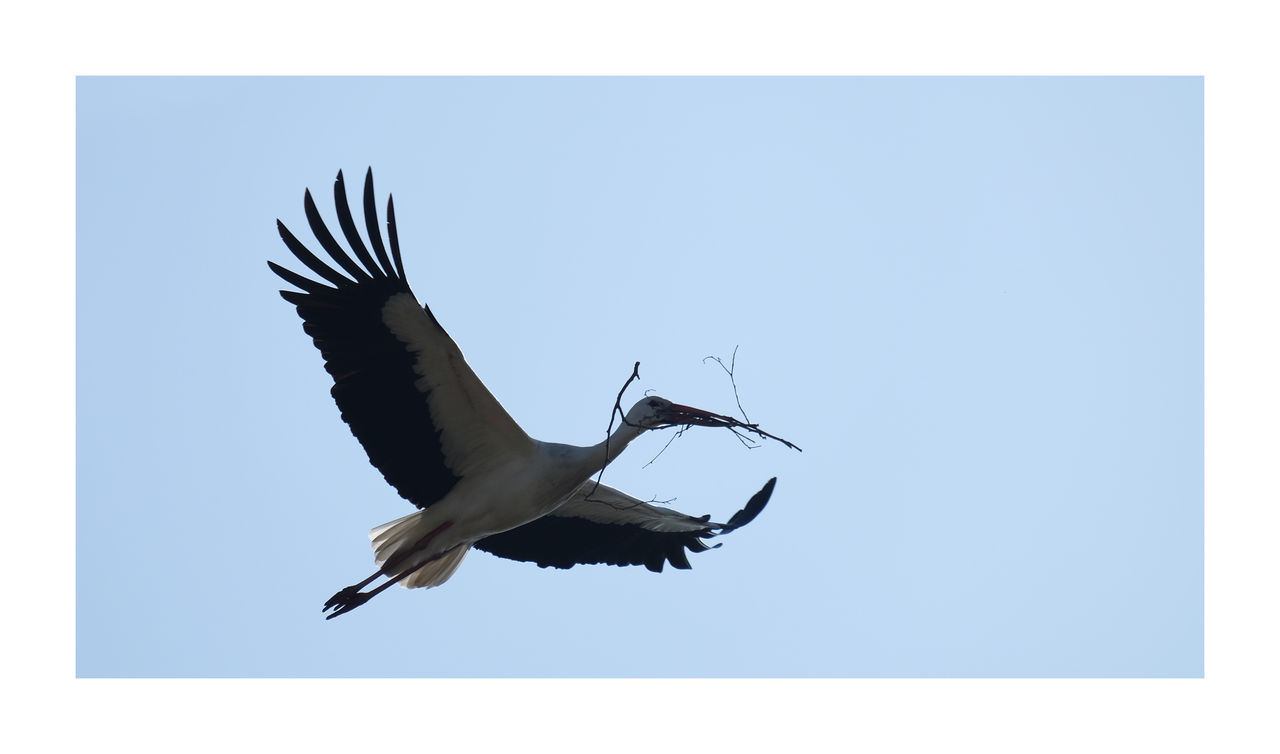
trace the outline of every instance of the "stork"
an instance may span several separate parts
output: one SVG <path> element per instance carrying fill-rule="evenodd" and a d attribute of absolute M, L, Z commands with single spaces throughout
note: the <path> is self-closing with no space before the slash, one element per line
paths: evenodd
<path fill-rule="evenodd" d="M 278 232 L 291 253 L 317 277 L 307 277 L 269 261 L 270 269 L 300 291 L 281 290 L 280 295 L 295 307 L 334 381 L 331 392 L 344 420 L 384 479 L 419 510 L 370 531 L 377 571 L 367 579 L 338 591 L 322 608 L 329 619 L 353 610 L 396 582 L 410 588 L 436 587 L 450 578 L 472 546 L 501 557 L 559 568 L 591 563 L 644 566 L 659 573 L 667 562 L 679 569 L 690 568 L 686 553 L 711 549 L 704 541 L 748 524 L 765 507 L 777 479 L 771 479 L 725 524 L 647 503 L 592 479 L 631 442 L 650 429 L 697 424 L 714 424 L 726 418 L 651 395 L 640 400 L 625 415 L 619 428 L 598 445 L 583 447 L 539 441 L 528 436 L 476 376 L 428 306 L 419 305 L 406 280 L 390 195 L 386 204 L 387 246 L 382 240 L 370 168 L 364 181 L 363 218 L 372 254 L 363 242 L 351 213 L 341 170 L 333 186 L 338 223 L 352 253 L 346 252 L 326 227 L 308 189 L 303 197 L 306 217 L 314 237 L 340 270 L 317 258 L 277 219 Z M 369 591 L 362 591 L 382 576 L 387 580 Z"/>

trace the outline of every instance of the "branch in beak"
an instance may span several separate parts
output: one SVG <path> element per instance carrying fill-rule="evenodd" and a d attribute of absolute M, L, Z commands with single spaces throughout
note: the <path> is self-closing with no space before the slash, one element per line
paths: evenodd
<path fill-rule="evenodd" d="M 661 422 L 656 428 L 676 426 L 700 426 L 729 428 L 733 430 L 740 428 L 746 430 L 762 437 L 767 437 L 781 442 L 788 447 L 801 451 L 802 449 L 790 442 L 759 429 L 757 424 L 744 423 L 732 417 L 678 404 L 671 404 L 661 418 Z"/>
<path fill-rule="evenodd" d="M 665 426 L 691 425 L 706 426 L 730 426 L 737 421 L 731 417 L 724 416 L 696 408 L 678 404 L 671 404 L 668 411 L 664 413 L 662 420 Z"/>

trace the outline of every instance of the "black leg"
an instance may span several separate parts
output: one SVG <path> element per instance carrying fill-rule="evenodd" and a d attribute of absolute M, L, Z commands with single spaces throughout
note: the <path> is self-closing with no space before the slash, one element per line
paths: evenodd
<path fill-rule="evenodd" d="M 367 597 L 352 604 L 351 603 L 356 600 L 360 590 L 371 583 L 384 573 L 380 570 L 361 582 L 343 589 L 333 595 L 324 605 L 322 612 L 327 611 L 334 607 L 341 607 L 351 604 L 349 608 L 344 607 L 344 611 L 355 607 L 367 601 Z"/>
<path fill-rule="evenodd" d="M 413 547 L 402 550 L 386 562 L 380 570 L 358 584 L 347 587 L 334 594 L 324 605 L 322 612 L 335 609 L 332 614 L 325 616 L 327 620 L 355 609 L 390 586 L 402 580 L 440 556 L 403 571 L 369 592 L 359 591 L 383 575 L 391 576 L 387 569 L 402 561 L 410 554 L 426 546 L 438 533 L 452 526 L 453 521 L 447 521 L 434 529 L 415 543 Z"/>

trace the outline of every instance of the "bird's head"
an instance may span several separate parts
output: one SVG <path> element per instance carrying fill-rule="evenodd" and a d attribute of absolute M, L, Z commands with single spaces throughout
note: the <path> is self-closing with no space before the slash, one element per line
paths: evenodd
<path fill-rule="evenodd" d="M 716 425 L 721 416 L 695 408 L 678 404 L 657 396 L 648 396 L 637 402 L 626 415 L 624 420 L 627 424 L 644 429 L 657 429 L 674 426 L 693 425 Z"/>

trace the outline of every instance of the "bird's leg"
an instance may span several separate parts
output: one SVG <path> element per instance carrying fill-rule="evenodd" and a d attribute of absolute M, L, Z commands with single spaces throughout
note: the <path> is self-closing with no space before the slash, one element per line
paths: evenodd
<path fill-rule="evenodd" d="M 441 555 L 407 569 L 372 590 L 368 592 L 355 592 L 346 603 L 334 612 L 326 617 L 327 620 L 354 609 L 388 588 L 406 578 L 432 562 L 442 557 L 446 553 L 441 553 Z"/>
<path fill-rule="evenodd" d="M 327 611 L 334 607 L 341 607 L 340 612 L 344 612 L 366 602 L 369 597 L 360 595 L 360 590 L 381 576 L 383 572 L 379 570 L 369 577 L 357 584 L 346 587 L 333 595 L 324 605 L 322 612 Z"/>
<path fill-rule="evenodd" d="M 391 576 L 393 567 L 403 561 L 408 555 L 418 551 L 425 546 L 439 533 L 452 526 L 453 521 L 447 521 L 425 535 L 410 547 L 403 549 L 387 560 L 377 572 L 359 583 L 345 588 L 336 593 L 325 603 L 322 612 L 337 608 L 325 619 L 330 619 L 355 609 L 390 586 L 402 580 L 428 563 L 430 560 L 406 570 L 369 592 L 359 591 L 383 575 Z"/>

